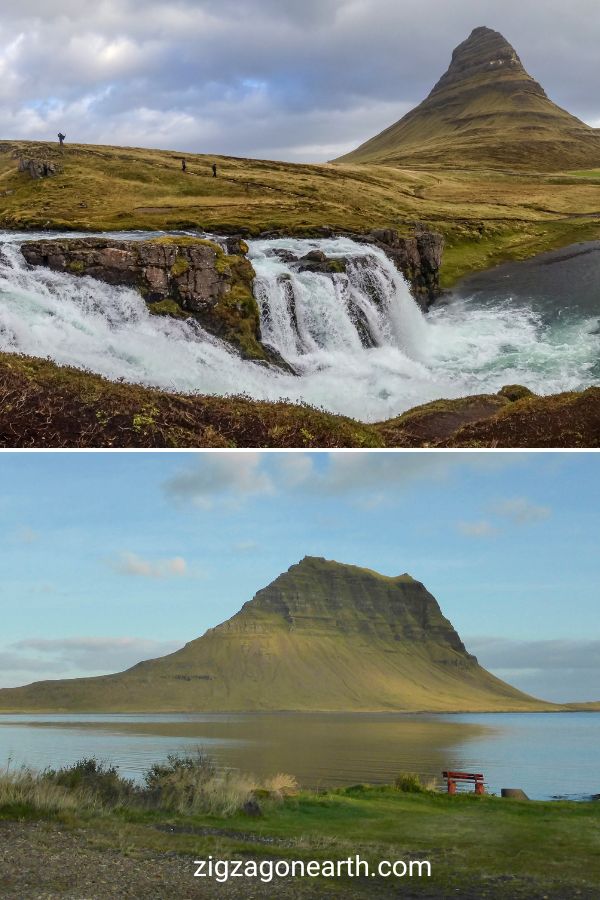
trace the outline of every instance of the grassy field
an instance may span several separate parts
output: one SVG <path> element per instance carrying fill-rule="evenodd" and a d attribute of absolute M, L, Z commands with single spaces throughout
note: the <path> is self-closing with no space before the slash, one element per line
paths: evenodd
<path fill-rule="evenodd" d="M 156 791 L 167 786 L 174 770 L 156 771 L 144 798 L 119 795 L 114 777 L 74 778 L 72 768 L 46 778 L 13 775 L 0 778 L 0 827 L 6 859 L 0 870 L 0 884 L 20 886 L 20 861 L 28 872 L 44 871 L 45 896 L 118 896 L 100 889 L 103 879 L 90 892 L 88 867 L 80 863 L 94 857 L 96 872 L 108 858 L 114 881 L 124 867 L 126 881 L 119 881 L 120 896 L 215 896 L 216 884 L 195 884 L 192 875 L 194 859 L 287 860 L 341 860 L 358 855 L 372 866 L 382 860 L 428 860 L 431 864 L 431 878 L 398 879 L 376 877 L 290 880 L 276 885 L 245 882 L 240 896 L 299 896 L 392 896 L 392 891 L 411 897 L 528 898 L 595 897 L 600 879 L 600 803 L 516 801 L 470 795 L 451 797 L 433 790 L 422 790 L 412 777 L 399 779 L 401 787 L 361 785 L 319 793 L 298 791 L 289 776 L 278 776 L 261 787 L 245 776 L 231 776 L 238 793 L 222 786 L 222 777 L 210 773 L 205 785 L 221 778 L 220 791 L 199 789 L 203 776 L 192 768 L 182 777 L 188 791 Z M 185 873 L 189 892 L 162 884 L 163 893 L 137 892 L 130 863 L 137 860 L 145 871 L 154 866 L 157 878 L 168 882 L 175 861 Z M 66 884 L 60 864 L 65 841 L 80 864 Z M 254 800 L 252 815 L 242 809 L 249 796 Z M 192 801 L 189 786 L 195 778 L 198 789 Z M 214 798 L 233 797 L 235 801 L 219 805 Z M 30 777 L 29 786 L 15 787 L 20 779 Z"/>
<path fill-rule="evenodd" d="M 576 241 L 600 238 L 600 170 L 558 173 L 449 168 L 403 168 L 381 165 L 313 165 L 187 154 L 187 173 L 182 173 L 179 152 L 71 144 L 61 150 L 54 144 L 10 141 L 0 143 L 0 228 L 24 229 L 41 228 L 85 230 L 162 229 L 199 228 L 224 232 L 248 229 L 250 234 L 277 229 L 290 233 L 313 234 L 323 227 L 361 231 L 387 226 L 409 234 L 417 221 L 443 233 L 447 240 L 442 273 L 443 284 L 448 287 L 461 276 L 508 259 L 519 259 Z M 35 180 L 17 170 L 18 156 L 48 159 L 60 168 L 54 177 Z M 217 162 L 219 177 L 212 178 L 211 162 Z"/>

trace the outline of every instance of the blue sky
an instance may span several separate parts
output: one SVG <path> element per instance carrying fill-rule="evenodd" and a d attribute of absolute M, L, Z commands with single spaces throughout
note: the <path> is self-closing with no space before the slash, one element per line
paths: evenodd
<path fill-rule="evenodd" d="M 600 125 L 600 108 L 598 96 L 600 16 L 596 0 L 526 0 L 373 0 L 145 0 L 141 15 L 139 0 L 24 0 L 3 6 L 0 24 L 0 134 L 6 138 L 54 140 L 61 129 L 69 142 L 89 142 L 316 162 L 339 156 L 394 122 L 424 98 L 449 64 L 452 50 L 476 27 L 484 25 L 500 31 L 513 44 L 530 73 L 542 83 L 551 98 L 591 124 Z"/>
<path fill-rule="evenodd" d="M 600 456 L 593 453 L 485 453 L 242 453 L 3 453 L 0 459 L 0 513 L 3 626 L 0 648 L 0 685 L 7 686 L 39 679 L 116 671 L 147 657 L 169 652 L 235 613 L 259 589 L 307 554 L 370 567 L 391 576 L 407 571 L 427 585 L 472 651 L 493 671 L 524 688 L 551 699 L 600 699 L 600 618 L 598 614 L 599 556 L 597 550 Z"/>

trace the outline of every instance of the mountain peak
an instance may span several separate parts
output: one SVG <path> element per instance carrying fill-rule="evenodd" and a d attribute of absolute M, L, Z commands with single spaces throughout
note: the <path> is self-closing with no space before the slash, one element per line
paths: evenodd
<path fill-rule="evenodd" d="M 466 650 L 459 636 L 424 585 L 406 576 L 391 578 L 363 568 L 307 556 L 261 590 L 230 619 L 166 657 L 143 662 L 116 675 L 46 682 L 0 691 L 0 709 L 146 711 L 325 710 L 419 710 L 442 711 L 544 708 L 541 704 L 492 676 Z"/>
<path fill-rule="evenodd" d="M 565 170 L 600 165 L 600 133 L 553 103 L 540 85 L 526 71 L 516 51 L 501 33 L 481 25 L 455 48 L 448 68 L 425 99 L 400 120 L 337 161 L 408 166 L 429 166 L 521 168 L 542 171 Z"/>
<path fill-rule="evenodd" d="M 474 29 L 468 37 L 454 49 L 449 67 L 430 93 L 430 97 L 449 88 L 463 86 L 469 82 L 480 87 L 491 78 L 497 85 L 499 80 L 508 77 L 514 85 L 515 78 L 528 82 L 528 88 L 545 97 L 545 93 L 539 84 L 526 72 L 516 51 L 501 33 L 483 25 Z"/>

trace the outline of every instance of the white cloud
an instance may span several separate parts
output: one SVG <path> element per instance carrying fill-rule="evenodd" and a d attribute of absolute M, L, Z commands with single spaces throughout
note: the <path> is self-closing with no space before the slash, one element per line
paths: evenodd
<path fill-rule="evenodd" d="M 550 517 L 552 512 L 549 507 L 538 505 L 530 501 L 523 497 L 519 497 L 502 501 L 494 505 L 493 511 L 499 516 L 508 518 L 513 524 L 522 525 L 542 521 Z"/>
<path fill-rule="evenodd" d="M 492 524 L 486 520 L 479 520 L 481 521 L 467 522 L 459 522 L 457 525 L 458 530 L 467 537 L 486 537 L 491 536 L 497 533 L 497 529 Z"/>
<path fill-rule="evenodd" d="M 462 470 L 495 470 L 523 463 L 524 456 L 520 454 L 458 453 L 428 453 L 407 451 L 402 453 L 392 452 L 374 453 L 354 452 L 332 453 L 328 454 L 326 467 L 320 472 L 313 466 L 296 466 L 295 485 L 320 493 L 338 495 L 369 491 L 381 492 L 384 497 L 394 488 L 408 486 L 419 480 L 443 480 Z"/>
<path fill-rule="evenodd" d="M 444 480 L 461 471 L 491 471 L 522 464 L 529 459 L 526 454 L 453 453 L 393 452 L 388 453 L 336 452 L 321 454 L 298 452 L 269 454 L 257 452 L 217 453 L 201 453 L 193 464 L 168 480 L 163 486 L 168 496 L 178 501 L 191 503 L 204 509 L 211 509 L 216 503 L 236 506 L 251 497 L 268 496 L 288 491 L 331 496 L 351 496 L 361 508 L 371 509 L 384 504 L 397 496 L 397 491 L 421 480 Z"/>
<path fill-rule="evenodd" d="M 230 502 L 236 504 L 249 497 L 271 495 L 274 491 L 274 483 L 264 467 L 264 456 L 257 452 L 224 454 L 218 453 L 207 453 L 199 454 L 194 465 L 169 479 L 164 485 L 167 494 L 176 500 L 189 502 L 204 509 L 210 509 L 218 498 L 224 497 Z"/>
<path fill-rule="evenodd" d="M 311 480 L 314 476 L 314 468 L 313 457 L 306 453 L 297 452 L 299 453 L 287 453 L 280 455 L 277 459 L 278 480 L 285 486 L 293 488 L 302 485 Z"/>
<path fill-rule="evenodd" d="M 126 551 L 120 555 L 119 559 L 111 563 L 112 567 L 118 572 L 123 575 L 153 578 L 182 577 L 189 573 L 185 559 L 179 556 L 171 558 L 152 561 L 147 560 L 134 553 Z"/>
<path fill-rule="evenodd" d="M 232 548 L 235 552 L 240 553 L 248 553 L 258 549 L 259 545 L 257 542 L 251 539 L 247 539 L 233 544 Z"/>

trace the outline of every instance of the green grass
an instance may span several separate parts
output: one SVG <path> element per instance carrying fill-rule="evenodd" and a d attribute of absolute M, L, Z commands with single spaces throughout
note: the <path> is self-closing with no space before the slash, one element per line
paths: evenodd
<path fill-rule="evenodd" d="M 95 845 L 125 849 L 129 852 L 177 853 L 202 858 L 212 854 L 220 858 L 311 860 L 345 859 L 356 854 L 374 864 L 382 859 L 429 859 L 433 877 L 422 887 L 437 892 L 434 896 L 446 896 L 458 890 L 471 890 L 478 897 L 496 886 L 500 892 L 490 894 L 507 898 L 541 896 L 547 889 L 554 896 L 573 897 L 579 890 L 591 896 L 600 879 L 600 803 L 514 801 L 490 796 L 459 795 L 454 797 L 432 791 L 403 791 L 391 786 L 360 785 L 322 792 L 296 792 L 292 781 L 279 776 L 262 788 L 246 776 L 235 775 L 237 782 L 246 785 L 240 796 L 248 797 L 248 786 L 258 800 L 261 816 L 252 818 L 241 811 L 241 802 L 211 806 L 207 811 L 179 812 L 172 803 L 155 799 L 151 803 L 121 796 L 112 803 L 95 792 L 92 782 L 65 785 L 73 768 L 57 778 L 29 778 L 42 783 L 42 791 L 9 795 L 4 786 L 7 777 L 0 779 L 0 819 L 46 819 L 81 834 L 92 834 Z M 342 881 L 336 886 L 341 892 L 361 886 Z M 165 782 L 160 767 L 152 767 Z M 382 887 L 369 882 L 364 888 Z"/>
<path fill-rule="evenodd" d="M 600 186 L 597 179 L 575 171 L 547 172 L 484 169 L 457 164 L 453 167 L 413 165 L 405 167 L 382 165 L 312 165 L 223 157 L 218 158 L 220 176 L 213 180 L 210 171 L 211 156 L 188 156 L 188 174 L 182 174 L 177 152 L 72 144 L 61 151 L 52 144 L 0 141 L 0 227 L 17 229 L 48 228 L 88 231 L 100 230 L 197 228 L 229 233 L 244 230 L 251 236 L 270 229 L 301 235 L 318 235 L 323 227 L 360 232 L 382 227 L 394 227 L 402 234 L 411 234 L 417 221 L 446 235 L 447 245 L 441 276 L 446 287 L 470 271 L 486 268 L 504 259 L 516 259 L 568 243 L 600 236 Z M 16 154 L 46 157 L 60 164 L 61 170 L 54 178 L 34 180 L 17 171 Z"/>

